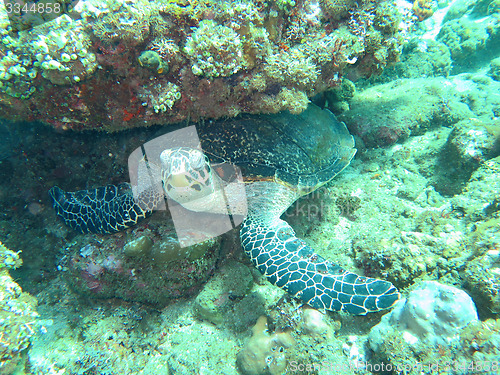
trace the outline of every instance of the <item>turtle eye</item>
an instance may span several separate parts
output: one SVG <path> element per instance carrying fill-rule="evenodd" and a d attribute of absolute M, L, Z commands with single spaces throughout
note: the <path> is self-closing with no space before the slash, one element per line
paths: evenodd
<path fill-rule="evenodd" d="M 204 155 L 200 152 L 195 152 L 191 154 L 189 162 L 191 167 L 196 170 L 201 170 L 205 165 L 205 159 Z"/>

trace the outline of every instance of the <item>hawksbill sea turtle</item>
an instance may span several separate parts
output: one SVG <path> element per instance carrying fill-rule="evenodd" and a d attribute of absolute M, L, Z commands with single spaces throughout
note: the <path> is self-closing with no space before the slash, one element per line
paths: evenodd
<path fill-rule="evenodd" d="M 228 162 L 240 168 L 246 193 L 247 214 L 242 222 L 240 232 L 241 245 L 255 266 L 271 282 L 312 307 L 320 310 L 340 311 L 360 315 L 389 308 L 400 298 L 399 292 L 390 282 L 357 275 L 323 258 L 301 239 L 297 238 L 291 226 L 279 217 L 299 198 L 310 193 L 330 181 L 349 164 L 355 153 L 354 140 L 343 123 L 339 122 L 331 112 L 311 104 L 299 116 L 284 112 L 268 115 L 244 115 L 231 119 L 204 122 L 196 125 L 201 149 L 182 147 L 162 150 L 160 157 L 161 192 L 191 211 L 219 213 L 227 213 L 227 207 L 221 207 L 211 197 L 225 184 L 213 166 L 222 162 Z M 66 224 L 83 233 L 113 233 L 133 226 L 140 220 L 150 215 L 165 196 L 146 191 L 138 197 L 133 195 L 129 184 L 120 184 L 73 192 L 66 192 L 55 186 L 49 191 L 56 211 Z"/>

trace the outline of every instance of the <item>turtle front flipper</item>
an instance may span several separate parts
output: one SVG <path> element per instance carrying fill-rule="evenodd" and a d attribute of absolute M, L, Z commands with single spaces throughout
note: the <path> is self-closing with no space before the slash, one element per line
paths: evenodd
<path fill-rule="evenodd" d="M 114 233 L 128 228 L 134 225 L 151 214 L 158 203 L 164 197 L 143 195 L 140 200 L 134 199 L 130 184 L 125 183 L 117 185 L 109 185 L 91 190 L 82 190 L 74 192 L 66 192 L 56 186 L 50 189 L 49 194 L 53 201 L 53 205 L 58 216 L 71 228 L 82 233 L 94 233 L 105 234 Z"/>
<path fill-rule="evenodd" d="M 313 249 L 302 240 L 297 238 L 292 228 L 285 221 L 278 219 L 269 222 L 250 217 L 243 222 L 240 234 L 243 247 L 245 251 L 259 271 L 265 275 L 270 282 L 282 288 L 312 307 L 320 310 L 343 311 L 352 314 L 363 315 L 369 312 L 374 312 L 389 308 L 400 298 L 400 293 L 390 282 L 357 275 L 331 263 L 315 253 Z"/>

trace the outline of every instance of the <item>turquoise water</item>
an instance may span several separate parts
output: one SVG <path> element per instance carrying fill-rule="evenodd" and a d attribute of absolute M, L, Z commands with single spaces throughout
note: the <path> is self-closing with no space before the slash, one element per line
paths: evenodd
<path fill-rule="evenodd" d="M 315 0 L 255 2 L 90 0 L 28 3 L 21 18 L 14 4 L 6 0 L 0 6 L 0 242 L 0 374 L 499 374 L 500 341 L 500 202 L 500 54 L 498 1 L 446 1 L 384 2 Z M 281 269 L 273 273 L 275 262 L 255 256 L 256 269 L 240 244 L 239 224 L 248 216 L 264 221 L 264 232 L 288 241 Z M 197 147 L 198 137 L 212 167 L 187 152 L 187 163 L 198 167 L 188 177 L 171 172 L 177 162 L 163 162 L 161 151 L 176 147 Z M 325 285 L 341 271 L 323 258 L 352 273 L 383 281 L 368 285 L 376 306 L 363 297 L 363 286 L 350 290 L 350 275 L 324 291 Z M 285 284 L 289 293 L 268 281 L 282 285 L 294 263 L 314 267 L 312 280 Z M 285 227 L 278 230 L 264 220 L 280 215 L 317 255 L 303 251 L 293 258 L 298 243 Z M 153 209 L 136 202 L 124 182 L 160 195 Z M 121 186 L 113 212 L 96 188 L 108 185 Z M 62 199 L 58 217 L 49 190 L 56 186 L 67 192 L 85 191 Z M 221 202 L 206 194 L 212 173 L 225 190 Z M 124 226 L 114 234 L 97 233 L 97 219 Z M 393 286 L 402 294 L 394 306 L 380 295 Z M 138 220 L 125 218 L 124 202 L 148 217 Z M 312 103 L 324 109 L 321 116 L 305 116 Z M 274 246 L 264 241 L 255 248 L 271 255 Z M 187 185 L 201 200 L 183 200 Z M 319 304 L 322 293 L 331 297 L 334 302 Z M 178 199 L 184 207 L 164 201 L 163 197 Z M 353 316 L 364 309 L 382 311 Z"/>

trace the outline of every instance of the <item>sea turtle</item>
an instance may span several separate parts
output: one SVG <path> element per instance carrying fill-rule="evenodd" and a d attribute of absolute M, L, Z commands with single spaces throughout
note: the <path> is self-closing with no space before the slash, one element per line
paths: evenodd
<path fill-rule="evenodd" d="M 192 211 L 227 212 L 225 207 L 216 207 L 210 198 L 224 182 L 213 167 L 216 163 L 229 162 L 241 169 L 245 188 L 248 213 L 241 226 L 240 235 L 242 247 L 253 263 L 268 280 L 312 307 L 321 310 L 342 311 L 360 315 L 389 308 L 399 299 L 400 294 L 390 282 L 361 276 L 345 270 L 320 256 L 308 245 L 296 236 L 289 224 L 279 218 L 298 198 L 315 190 L 331 180 L 349 164 L 355 153 L 354 140 L 343 123 L 337 121 L 332 113 L 311 104 L 299 116 L 284 112 L 268 115 L 243 115 L 233 119 L 207 121 L 196 125 L 202 149 L 185 147 L 163 150 L 160 157 L 162 189 L 167 197 L 175 200 Z M 109 185 L 92 190 L 66 192 L 55 186 L 50 191 L 57 214 L 71 227 L 85 233 L 112 233 L 129 227 L 150 214 L 163 198 L 151 193 L 134 199 L 129 186 L 123 184 L 118 186 Z"/>

